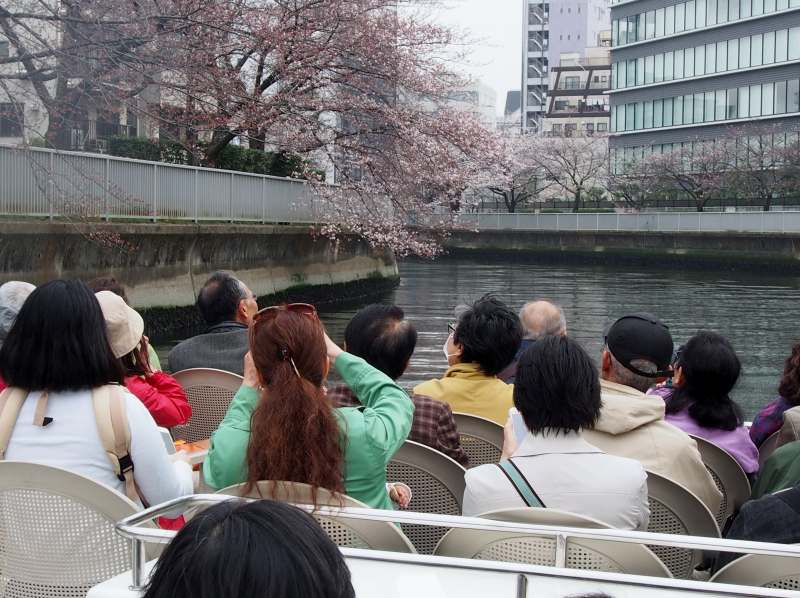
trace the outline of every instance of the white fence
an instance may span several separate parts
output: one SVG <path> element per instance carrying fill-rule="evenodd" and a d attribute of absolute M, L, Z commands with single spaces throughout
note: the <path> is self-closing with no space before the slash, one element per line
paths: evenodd
<path fill-rule="evenodd" d="M 461 215 L 458 220 L 459 228 L 490 231 L 496 230 L 543 231 L 625 231 L 648 232 L 739 232 L 762 233 L 800 233 L 800 212 L 703 212 L 635 213 L 524 214 L 482 213 Z"/>
<path fill-rule="evenodd" d="M 128 218 L 157 220 L 255 222 L 281 222 L 300 223 L 315 222 L 313 191 L 303 181 L 215 169 L 157 163 L 88 153 L 63 152 L 46 149 L 0 146 L 0 215 L 45 217 L 76 216 L 113 219 Z"/>

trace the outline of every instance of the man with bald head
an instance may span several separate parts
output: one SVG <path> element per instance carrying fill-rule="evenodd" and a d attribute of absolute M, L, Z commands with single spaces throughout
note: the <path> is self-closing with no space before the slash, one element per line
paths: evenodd
<path fill-rule="evenodd" d="M 513 362 L 497 376 L 507 384 L 513 384 L 516 376 L 517 362 L 526 349 L 543 336 L 567 336 L 566 321 L 563 310 L 558 306 L 546 300 L 535 300 L 525 304 L 520 311 L 519 316 L 524 332 L 523 340 Z"/>

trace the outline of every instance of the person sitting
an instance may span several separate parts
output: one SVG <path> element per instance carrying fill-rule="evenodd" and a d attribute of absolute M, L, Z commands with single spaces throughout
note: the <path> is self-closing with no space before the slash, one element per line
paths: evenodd
<path fill-rule="evenodd" d="M 752 498 L 759 498 L 800 484 L 800 441 L 794 441 L 777 448 L 761 467 L 758 477 L 752 491 Z"/>
<path fill-rule="evenodd" d="M 522 339 L 522 329 L 519 319 L 504 303 L 488 294 L 463 311 L 455 325 L 451 324 L 444 351 L 450 366 L 441 379 L 424 382 L 414 388 L 414 394 L 423 395 L 447 403 L 454 412 L 461 412 L 483 417 L 504 425 L 512 405 L 513 387 L 498 379 L 497 375 L 512 362 Z"/>
<path fill-rule="evenodd" d="M 754 418 L 750 430 L 750 437 L 758 448 L 770 436 L 779 431 L 783 422 L 783 414 L 787 410 L 800 405 L 800 342 L 792 347 L 791 355 L 785 361 L 783 374 L 778 389 L 778 397 L 765 406 Z"/>
<path fill-rule="evenodd" d="M 299 482 L 348 495 L 374 508 L 392 509 L 392 503 L 386 485 L 386 464 L 406 439 L 411 428 L 414 406 L 408 396 L 394 381 L 359 357 L 344 352 L 328 338 L 313 306 L 305 304 L 291 304 L 262 309 L 253 320 L 251 350 L 245 358 L 243 385 L 235 396 L 219 428 L 213 433 L 208 455 L 203 465 L 205 483 L 215 489 L 245 482 L 247 493 L 261 480 Z M 332 366 L 361 403 L 360 407 L 333 408 L 322 385 Z"/>
<path fill-rule="evenodd" d="M 247 286 L 228 272 L 221 271 L 213 274 L 204 285 L 198 296 L 197 306 L 203 319 L 209 328 L 206 333 L 198 335 L 178 343 L 169 353 L 168 360 L 170 371 L 175 372 L 193 368 L 210 368 L 223 370 L 243 375 L 243 359 L 248 350 L 248 326 L 258 309 L 256 298 Z"/>
<path fill-rule="evenodd" d="M 87 477 L 131 497 L 134 481 L 140 499 L 148 504 L 157 504 L 191 493 L 193 489 L 191 466 L 179 456 L 168 456 L 160 433 L 146 406 L 124 388 L 124 372 L 109 343 L 102 311 L 96 297 L 86 285 L 79 281 L 54 280 L 36 289 L 25 302 L 0 352 L 0 373 L 11 387 L 4 391 L 4 409 L 10 409 L 13 394 L 22 398 L 21 408 L 15 421 L 5 456 L 6 460 L 31 462 L 63 468 Z M 100 394 L 108 398 L 111 414 L 119 405 L 126 420 L 131 443 L 126 448 L 134 467 L 116 473 L 124 459 L 114 462 L 106 450 L 95 406 Z M 115 430 L 114 439 L 119 443 L 120 436 Z"/>
<path fill-rule="evenodd" d="M 183 528 L 167 546 L 155 566 L 143 598 L 237 598 L 250 597 L 289 598 L 355 598 L 349 570 L 340 551 L 312 517 L 294 506 L 269 500 L 247 502 L 233 499 L 212 506 L 200 512 Z"/>
<path fill-rule="evenodd" d="M 109 291 L 102 291 L 96 294 L 105 319 L 110 344 L 114 354 L 120 361 L 125 373 L 125 384 L 129 391 L 141 400 L 159 426 L 170 428 L 187 422 L 192 412 L 188 399 L 181 386 L 172 376 L 163 372 L 152 371 L 148 359 L 148 351 L 149 343 L 143 334 L 144 324 L 142 317 L 125 303 L 121 297 Z"/>
<path fill-rule="evenodd" d="M 523 339 L 512 363 L 499 374 L 498 378 L 509 384 L 513 384 L 515 379 L 518 361 L 524 351 L 540 338 L 547 335 L 566 336 L 566 319 L 563 311 L 559 306 L 544 300 L 537 300 L 525 304 L 520 311 L 519 317 L 523 328 Z"/>
<path fill-rule="evenodd" d="M 740 407 L 729 395 L 739 378 L 741 367 L 739 359 L 730 343 L 718 333 L 702 331 L 692 337 L 679 352 L 674 368 L 673 387 L 662 387 L 648 393 L 663 396 L 666 402 L 666 421 L 691 435 L 703 438 L 727 451 L 749 476 L 753 476 L 759 469 L 758 450 L 751 440 L 747 429 L 743 423 L 743 414 Z"/>
<path fill-rule="evenodd" d="M 514 392 L 514 404 L 524 420 L 528 433 L 521 439 L 516 438 L 511 418 L 506 424 L 503 458 L 507 460 L 505 467 L 511 467 L 537 495 L 543 506 L 588 516 L 620 529 L 646 530 L 649 518 L 646 472 L 638 461 L 605 454 L 584 439 L 582 431 L 593 427 L 601 413 L 601 396 L 597 370 L 590 357 L 576 341 L 563 336 L 544 336 L 521 355 Z M 512 476 L 499 465 L 489 464 L 467 470 L 463 507 L 464 515 L 471 516 L 495 510 L 538 505 L 527 503 Z"/>
<path fill-rule="evenodd" d="M 20 281 L 9 281 L 0 286 L 0 345 L 1 347 L 10 330 L 14 323 L 19 311 L 29 295 L 35 290 L 35 286 L 29 283 Z M 0 377 L 0 392 L 7 387 L 5 383 Z"/>
<path fill-rule="evenodd" d="M 131 305 L 126 292 L 124 286 L 111 276 L 103 276 L 91 280 L 86 284 L 93 292 L 97 293 L 101 291 L 109 291 L 121 297 L 126 304 Z M 162 370 L 160 359 L 154 347 L 150 344 L 148 338 L 147 346 L 149 367 L 154 372 Z"/>
<path fill-rule="evenodd" d="M 651 314 L 638 313 L 621 317 L 609 329 L 601 355 L 601 382 L 602 404 L 601 415 L 594 428 L 585 432 L 586 441 L 607 453 L 638 460 L 646 469 L 681 484 L 698 497 L 712 513 L 716 512 L 721 500 L 721 494 L 703 463 L 695 442 L 686 433 L 665 421 L 665 403 L 660 397 L 645 394 L 658 377 L 667 376 L 673 352 L 672 337 L 667 327 Z"/>
<path fill-rule="evenodd" d="M 789 544 L 800 544 L 800 484 L 744 503 L 725 536 L 726 539 Z M 713 569 L 718 570 L 741 555 L 734 553 L 720 552 Z"/>
<path fill-rule="evenodd" d="M 401 307 L 375 304 L 366 307 L 356 313 L 347 325 L 344 334 L 344 349 L 353 355 L 360 357 L 395 381 L 406 371 L 416 345 L 417 333 L 412 323 L 404 319 L 404 313 Z M 468 458 L 460 443 L 459 435 L 450 407 L 445 403 L 415 393 L 411 398 L 415 408 L 413 420 L 408 439 L 431 447 L 449 456 L 464 466 L 468 466 Z M 346 385 L 338 384 L 328 388 L 328 395 L 334 407 L 361 407 L 360 401 Z"/>

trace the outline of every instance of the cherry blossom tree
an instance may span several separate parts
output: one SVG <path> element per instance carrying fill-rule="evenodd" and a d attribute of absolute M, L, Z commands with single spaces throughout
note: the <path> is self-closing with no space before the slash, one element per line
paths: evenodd
<path fill-rule="evenodd" d="M 553 187 L 571 196 L 573 204 L 573 212 L 578 212 L 584 197 L 591 189 L 605 184 L 608 164 L 608 146 L 607 137 L 598 134 L 590 136 L 575 135 L 568 137 L 544 139 L 539 145 L 538 150 L 533 156 L 536 167 L 542 171 L 547 179 L 553 183 Z"/>
<path fill-rule="evenodd" d="M 485 183 L 487 189 L 502 201 L 507 212 L 514 213 L 523 206 L 537 200 L 550 188 L 555 184 L 538 165 L 536 155 L 542 148 L 543 140 L 535 135 L 511 136 L 502 140 L 494 162 L 488 166 L 485 172 L 487 179 Z"/>
<path fill-rule="evenodd" d="M 24 90 L 35 96 L 47 113 L 46 140 L 54 146 L 64 128 L 88 107 L 135 114 L 140 122 L 150 122 L 153 135 L 169 136 L 181 142 L 200 164 L 214 166 L 227 144 L 236 143 L 302 156 L 306 176 L 319 194 L 318 207 L 331 235 L 346 230 L 358 232 L 377 245 L 387 245 L 398 251 L 429 254 L 436 249 L 436 233 L 445 231 L 464 191 L 473 185 L 486 159 L 497 151 L 497 138 L 470 114 L 446 107 L 449 94 L 467 82 L 452 71 L 457 37 L 430 19 L 430 0 L 139 0 L 129 3 L 111 0 L 15 0 L 12 8 L 0 8 L 0 30 L 14 50 L 0 62 L 0 88 L 14 99 Z M 423 215 L 440 211 L 433 237 L 422 239 L 418 230 L 406 226 L 410 214 Z M 323 182 L 318 175 L 321 170 L 334 174 Z"/>

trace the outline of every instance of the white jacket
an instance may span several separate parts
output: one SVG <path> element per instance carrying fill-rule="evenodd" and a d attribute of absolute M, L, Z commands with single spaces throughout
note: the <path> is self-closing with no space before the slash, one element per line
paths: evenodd
<path fill-rule="evenodd" d="M 648 470 L 668 478 L 684 486 L 696 495 L 709 509 L 712 513 L 716 513 L 722 497 L 703 462 L 694 440 L 681 430 L 664 421 L 665 404 L 662 398 L 648 395 L 628 386 L 601 380 L 602 404 L 601 416 L 594 429 L 585 433 L 586 440 L 609 454 L 636 459 Z"/>
<path fill-rule="evenodd" d="M 571 432 L 564 434 L 528 434 L 512 457 L 512 461 L 520 470 L 546 507 L 591 517 L 619 529 L 646 530 L 649 519 L 646 479 L 646 473 L 637 461 L 608 455 L 585 441 L 581 434 Z M 467 471 L 463 508 L 463 515 L 471 516 L 499 509 L 524 507 L 525 503 L 505 474 L 496 464 L 478 466 Z"/>
<path fill-rule="evenodd" d="M 116 477 L 109 458 L 102 445 L 95 418 L 91 390 L 73 392 L 51 392 L 47 404 L 46 414 L 53 422 L 43 427 L 33 425 L 36 404 L 41 392 L 30 392 L 23 405 L 9 441 L 6 457 L 8 461 L 26 461 L 63 468 L 90 478 L 125 494 L 125 484 Z M 168 455 L 162 438 L 152 417 L 141 401 L 123 389 L 127 417 L 131 435 L 130 453 L 134 466 L 134 478 L 144 498 L 152 505 L 193 493 L 192 468 L 185 462 L 173 462 Z"/>

